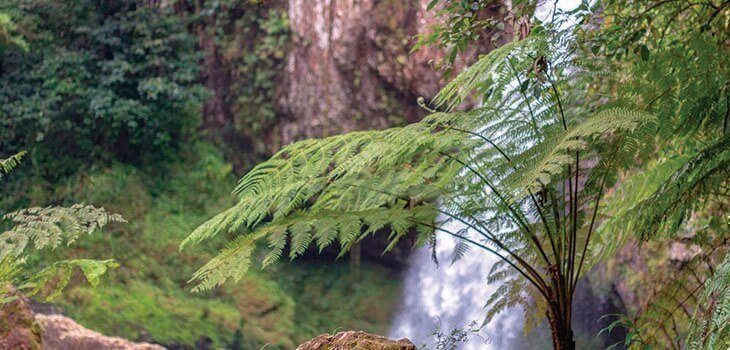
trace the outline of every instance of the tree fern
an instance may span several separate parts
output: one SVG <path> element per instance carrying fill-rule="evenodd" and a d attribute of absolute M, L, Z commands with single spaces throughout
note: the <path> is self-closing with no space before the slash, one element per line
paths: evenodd
<path fill-rule="evenodd" d="M 720 197 L 729 198 L 730 194 L 727 174 L 730 173 L 730 137 L 726 136 L 703 149 L 695 156 L 688 160 L 666 180 L 661 185 L 650 197 L 642 201 L 636 208 L 637 215 L 632 221 L 636 222 L 640 237 L 645 238 L 656 235 L 660 232 L 676 232 L 690 213 L 704 203 L 703 199 L 710 197 Z"/>
<path fill-rule="evenodd" d="M 699 250 L 688 261 L 675 261 L 678 265 L 671 275 L 652 276 L 646 283 L 656 287 L 649 299 L 649 304 L 644 306 L 632 317 L 620 315 L 617 320 L 604 330 L 610 331 L 618 325 L 624 326 L 630 332 L 625 341 L 614 346 L 623 345 L 631 349 L 643 349 L 649 347 L 656 347 L 670 349 L 718 349 L 730 343 L 730 335 L 728 327 L 727 297 L 729 285 L 727 277 L 728 254 L 726 248 L 714 249 L 703 246 L 704 250 Z M 716 271 L 711 266 L 718 266 Z"/>
<path fill-rule="evenodd" d="M 443 109 L 407 127 L 376 131 L 358 132 L 316 140 L 308 140 L 289 145 L 244 176 L 234 191 L 239 203 L 201 225 L 181 243 L 181 248 L 225 232 L 239 235 L 225 249 L 193 276 L 194 291 L 213 289 L 228 280 L 239 280 L 249 267 L 257 242 L 267 240 L 270 251 L 262 265 L 267 265 L 283 257 L 288 245 L 289 258 L 297 257 L 313 241 L 321 248 L 336 242 L 344 252 L 361 239 L 386 227 L 391 230 L 391 247 L 411 227 L 419 228 L 419 243 L 432 242 L 433 232 L 461 239 L 455 257 L 465 253 L 465 246 L 486 250 L 500 257 L 509 270 L 496 269 L 491 280 L 506 282 L 489 302 L 490 315 L 518 303 L 532 309 L 527 301 L 536 296 L 548 316 L 557 348 L 574 348 L 570 323 L 572 293 L 584 267 L 591 260 L 585 259 L 601 198 L 614 180 L 616 169 L 633 163 L 645 144 L 640 141 L 655 133 L 656 118 L 650 114 L 623 108 L 592 109 L 581 107 L 582 100 L 561 94 L 582 72 L 572 58 L 570 34 L 540 26 L 531 37 L 507 45 L 484 56 L 444 88 L 429 108 Z M 470 111 L 453 111 L 466 99 L 479 99 L 482 106 Z M 465 228 L 453 232 L 443 224 L 456 221 Z"/>

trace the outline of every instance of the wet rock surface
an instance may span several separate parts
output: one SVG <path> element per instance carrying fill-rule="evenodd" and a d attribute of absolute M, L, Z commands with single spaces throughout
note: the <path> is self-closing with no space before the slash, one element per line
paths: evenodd
<path fill-rule="evenodd" d="M 416 350 L 416 346 L 412 342 L 407 339 L 395 340 L 391 340 L 387 338 L 359 331 L 350 331 L 346 332 L 341 332 L 334 335 L 324 334 L 317 337 L 299 346 L 296 350 L 350 350 L 354 349 L 365 350 Z"/>

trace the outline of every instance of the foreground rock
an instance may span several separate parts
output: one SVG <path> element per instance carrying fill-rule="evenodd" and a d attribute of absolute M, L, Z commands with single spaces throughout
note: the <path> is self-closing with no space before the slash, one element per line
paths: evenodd
<path fill-rule="evenodd" d="M 136 343 L 121 338 L 106 336 L 88 329 L 80 325 L 70 318 L 60 315 L 53 315 L 35 314 L 36 320 L 42 329 L 42 337 L 43 349 L 48 350 L 101 350 L 164 350 L 162 346 L 146 343 Z"/>
<path fill-rule="evenodd" d="M 41 350 L 41 342 L 40 329 L 35 322 L 32 311 L 30 307 L 29 300 L 11 287 L 6 287 L 0 286 L 0 299 L 5 298 L 12 298 L 13 300 L 4 304 L 0 303 L 0 349 L 35 350 Z M 5 294 L 2 288 L 10 288 Z"/>
<path fill-rule="evenodd" d="M 412 342 L 407 339 L 403 339 L 395 341 L 379 336 L 363 332 L 352 331 L 341 332 L 334 335 L 324 334 L 317 337 L 299 346 L 296 350 L 349 350 L 353 349 L 370 350 L 416 350 L 416 346 Z"/>

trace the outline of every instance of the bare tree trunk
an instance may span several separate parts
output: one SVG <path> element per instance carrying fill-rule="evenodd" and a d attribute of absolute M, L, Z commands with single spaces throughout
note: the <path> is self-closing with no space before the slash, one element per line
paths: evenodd
<path fill-rule="evenodd" d="M 361 260 L 361 243 L 355 243 L 350 250 L 350 271 L 352 282 L 356 282 L 360 280 Z"/>

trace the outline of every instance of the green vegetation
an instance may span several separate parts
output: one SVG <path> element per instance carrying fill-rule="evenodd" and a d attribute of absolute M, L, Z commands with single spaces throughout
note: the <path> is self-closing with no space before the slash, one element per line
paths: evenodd
<path fill-rule="evenodd" d="M 210 340 L 215 347 L 289 349 L 314 335 L 348 328 L 384 333 L 400 296 L 397 271 L 366 260 L 357 275 L 343 262 L 312 258 L 315 252 L 348 251 L 372 235 L 387 235 L 387 250 L 412 237 L 417 247 L 435 245 L 434 233 L 456 238 L 455 261 L 472 249 L 487 250 L 502 259 L 485 278 L 501 285 L 486 303 L 485 322 L 506 308 L 522 305 L 528 316 L 527 326 L 547 320 L 555 349 L 574 349 L 572 299 L 579 279 L 604 263 L 607 277 L 646 297 L 606 329 L 625 328 L 629 334 L 621 345 L 631 348 L 715 348 L 729 345 L 728 262 L 730 143 L 730 2 L 719 0 L 584 1 L 570 12 L 553 9 L 544 22 L 535 18 L 536 0 L 513 0 L 510 9 L 491 0 L 427 2 L 445 18 L 443 24 L 420 36 L 417 47 L 433 45 L 446 51 L 442 63 L 448 76 L 458 55 L 486 40 L 499 47 L 475 60 L 424 107 L 432 113 L 420 122 L 392 129 L 357 132 L 291 144 L 252 168 L 271 142 L 262 136 L 281 116 L 276 113 L 277 84 L 292 36 L 286 11 L 275 6 L 231 1 L 0 1 L 0 216 L 0 303 L 7 284 L 54 302 L 82 324 L 108 334 L 184 346 Z M 618 252 L 634 245 L 647 266 L 642 272 L 620 264 Z M 437 335 L 439 347 L 449 348 L 463 341 L 470 330 Z M 232 166 L 250 170 L 228 194 L 236 178 Z M 202 110 L 210 100 L 226 106 L 216 113 Z M 224 81 L 214 94 L 202 87 L 219 78 Z M 449 232 L 446 222 L 459 222 L 464 229 Z M 277 260 L 302 258 L 291 264 L 276 264 Z"/>
<path fill-rule="evenodd" d="M 207 252 L 179 253 L 178 242 L 208 216 L 230 204 L 228 190 L 219 184 L 233 182 L 232 167 L 219 149 L 203 141 L 204 133 L 199 130 L 201 101 L 210 95 L 201 86 L 199 60 L 205 55 L 196 45 L 195 29 L 207 30 L 218 46 L 227 47 L 226 58 L 234 62 L 240 79 L 234 88 L 239 95 L 240 118 L 232 130 L 246 135 L 258 135 L 273 119 L 273 72 L 280 68 L 288 33 L 287 13 L 260 6 L 244 11 L 219 11 L 211 1 L 197 14 L 177 13 L 173 7 L 148 7 L 131 0 L 118 2 L 64 1 L 0 2 L 0 101 L 0 148 L 5 156 L 24 149 L 28 150 L 24 165 L 8 176 L 4 174 L 17 164 L 15 157 L 3 162 L 3 177 L 2 215 L 24 207 L 92 203 L 122 216 L 129 221 L 78 241 L 72 247 L 28 255 L 25 266 L 46 266 L 60 257 L 114 259 L 120 267 L 94 288 L 79 283 L 79 275 L 64 267 L 71 286 L 53 302 L 82 324 L 110 335 L 190 346 L 208 336 L 216 347 L 232 344 L 238 331 L 238 344 L 247 349 L 270 344 L 269 349 L 288 349 L 312 336 L 343 327 L 385 332 L 400 284 L 380 280 L 394 271 L 374 264 L 364 263 L 360 283 L 351 281 L 346 263 L 303 263 L 300 268 L 253 274 L 240 284 L 206 296 L 191 294 L 186 283 L 194 268 L 212 256 Z M 307 279 L 331 285 L 331 290 L 303 288 Z M 258 139 L 257 150 L 235 156 L 251 160 L 263 150 Z M 221 6 L 251 6 L 232 2 Z M 58 274 L 42 275 L 55 280 Z"/>
<path fill-rule="evenodd" d="M 173 155 L 200 120 L 198 112 L 205 92 L 198 83 L 199 66 L 194 37 L 187 32 L 184 22 L 169 8 L 162 9 L 139 6 L 132 0 L 109 2 L 81 1 L 42 1 L 27 2 L 0 1 L 0 13 L 11 18 L 18 33 L 21 27 L 26 45 L 10 46 L 2 50 L 0 97 L 0 147 L 6 152 L 28 151 L 31 165 L 42 164 L 39 168 L 46 176 L 58 178 L 92 162 L 114 159 L 126 162 L 139 162 L 165 158 Z"/>

